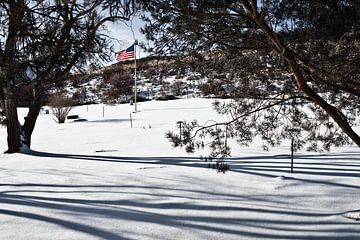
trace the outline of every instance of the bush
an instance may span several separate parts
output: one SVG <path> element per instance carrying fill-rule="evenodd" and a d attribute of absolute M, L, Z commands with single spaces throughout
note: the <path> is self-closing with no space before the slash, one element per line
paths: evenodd
<path fill-rule="evenodd" d="M 223 96 L 225 93 L 224 89 L 222 86 L 223 83 L 219 81 L 210 81 L 212 80 L 208 81 L 208 82 L 201 85 L 200 86 L 200 90 L 203 96 L 207 96 L 212 95 L 219 97 Z"/>
<path fill-rule="evenodd" d="M 72 108 L 73 104 L 73 102 L 71 99 L 71 98 L 64 96 L 60 94 L 56 94 L 52 96 L 49 99 L 48 105 L 51 107 L 53 114 L 55 117 L 58 123 L 64 123 L 65 121 L 67 116 Z"/>

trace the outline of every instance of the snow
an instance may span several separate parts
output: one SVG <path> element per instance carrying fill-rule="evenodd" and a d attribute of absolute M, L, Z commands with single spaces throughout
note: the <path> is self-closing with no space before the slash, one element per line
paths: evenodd
<path fill-rule="evenodd" d="M 200 123 L 210 119 L 222 119 L 212 111 L 210 99 L 183 99 L 171 101 L 151 101 L 138 104 L 139 113 L 133 113 L 134 107 L 128 104 L 111 106 L 98 104 L 73 108 L 70 114 L 77 114 L 86 121 L 57 124 L 50 114 L 41 113 L 33 137 L 33 149 L 10 155 L 0 154 L 0 239 L 359 239 L 360 233 L 359 217 L 360 207 L 360 155 L 357 146 L 348 146 L 336 149 L 329 153 L 300 152 L 295 155 L 295 173 L 289 173 L 289 143 L 263 153 L 258 142 L 247 148 L 234 147 L 232 156 L 228 161 L 232 170 L 224 174 L 206 168 L 199 158 L 199 154 L 188 155 L 181 149 L 174 149 L 164 136 L 167 130 L 176 130 L 176 121 L 198 119 Z M 6 128 L 0 128 L 0 152 L 6 151 Z M 25 115 L 25 109 L 19 109 L 20 120 Z M 130 123 L 130 113 L 133 119 L 133 129 Z"/>

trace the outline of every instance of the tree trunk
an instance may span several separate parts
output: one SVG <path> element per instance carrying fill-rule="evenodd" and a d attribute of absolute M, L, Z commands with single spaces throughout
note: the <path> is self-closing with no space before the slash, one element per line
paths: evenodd
<path fill-rule="evenodd" d="M 42 84 L 37 84 L 34 88 L 34 98 L 31 104 L 30 104 L 28 113 L 24 120 L 24 125 L 22 126 L 23 144 L 25 144 L 29 149 L 31 146 L 31 137 L 38 117 L 42 106 L 44 94 L 45 94 L 44 88 L 40 85 Z"/>
<path fill-rule="evenodd" d="M 19 152 L 20 150 L 21 143 L 20 138 L 20 125 L 18 119 L 17 108 L 17 104 L 15 94 L 11 86 L 7 86 L 7 87 L 3 89 L 4 97 L 4 108 L 6 116 L 7 133 L 7 137 L 8 149 L 5 153 L 12 153 Z"/>
<path fill-rule="evenodd" d="M 0 83 L 0 108 L 3 109 L 4 109 L 4 104 L 5 106 L 4 102 L 4 98 L 3 87 L 1 87 L 1 82 Z M 1 81 L 1 77 L 0 76 L 0 81 Z"/>
<path fill-rule="evenodd" d="M 2 67 L 0 70 L 2 72 L 1 81 L 1 86 L 3 90 L 4 104 L 4 108 L 6 117 L 8 150 L 4 153 L 12 153 L 19 152 L 21 147 L 20 126 L 18 119 L 17 108 L 17 101 L 14 88 L 13 88 L 15 81 L 17 69 L 15 61 L 17 50 L 17 42 L 24 16 L 25 16 L 24 11 L 25 9 L 24 4 L 24 0 L 20 1 L 8 1 L 8 8 L 7 10 L 9 14 L 9 21 L 7 30 L 8 34 L 5 40 L 4 48 L 2 52 Z"/>
<path fill-rule="evenodd" d="M 294 74 L 296 79 L 299 90 L 303 91 L 306 95 L 310 97 L 314 103 L 320 106 L 338 125 L 348 137 L 352 139 L 354 143 L 360 146 L 360 139 L 359 135 L 355 132 L 349 124 L 347 119 L 340 110 L 326 102 L 325 100 L 312 89 L 308 86 L 300 68 L 298 65 L 292 62 L 289 62 L 290 67 Z"/>

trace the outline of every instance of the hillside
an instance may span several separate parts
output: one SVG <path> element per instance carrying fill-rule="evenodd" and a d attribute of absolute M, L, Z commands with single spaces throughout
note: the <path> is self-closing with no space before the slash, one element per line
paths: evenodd
<path fill-rule="evenodd" d="M 223 74 L 214 73 L 207 75 L 192 66 L 191 62 L 168 57 L 164 58 L 149 57 L 137 60 L 137 92 L 139 101 L 154 100 L 165 100 L 179 98 L 206 97 L 216 97 L 225 98 L 230 97 L 234 90 L 235 80 Z M 121 62 L 89 72 L 80 73 L 72 75 L 65 84 L 64 89 L 67 95 L 75 99 L 79 104 L 94 103 L 121 103 L 128 102 L 133 98 L 132 94 L 134 87 L 134 61 Z"/>

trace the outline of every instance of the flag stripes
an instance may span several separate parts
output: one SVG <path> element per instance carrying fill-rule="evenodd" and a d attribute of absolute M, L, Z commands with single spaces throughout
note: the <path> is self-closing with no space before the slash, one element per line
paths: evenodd
<path fill-rule="evenodd" d="M 116 58 L 119 61 L 123 61 L 131 59 L 135 57 L 135 50 L 134 45 L 131 46 L 126 49 L 122 50 L 118 53 L 118 54 Z"/>

